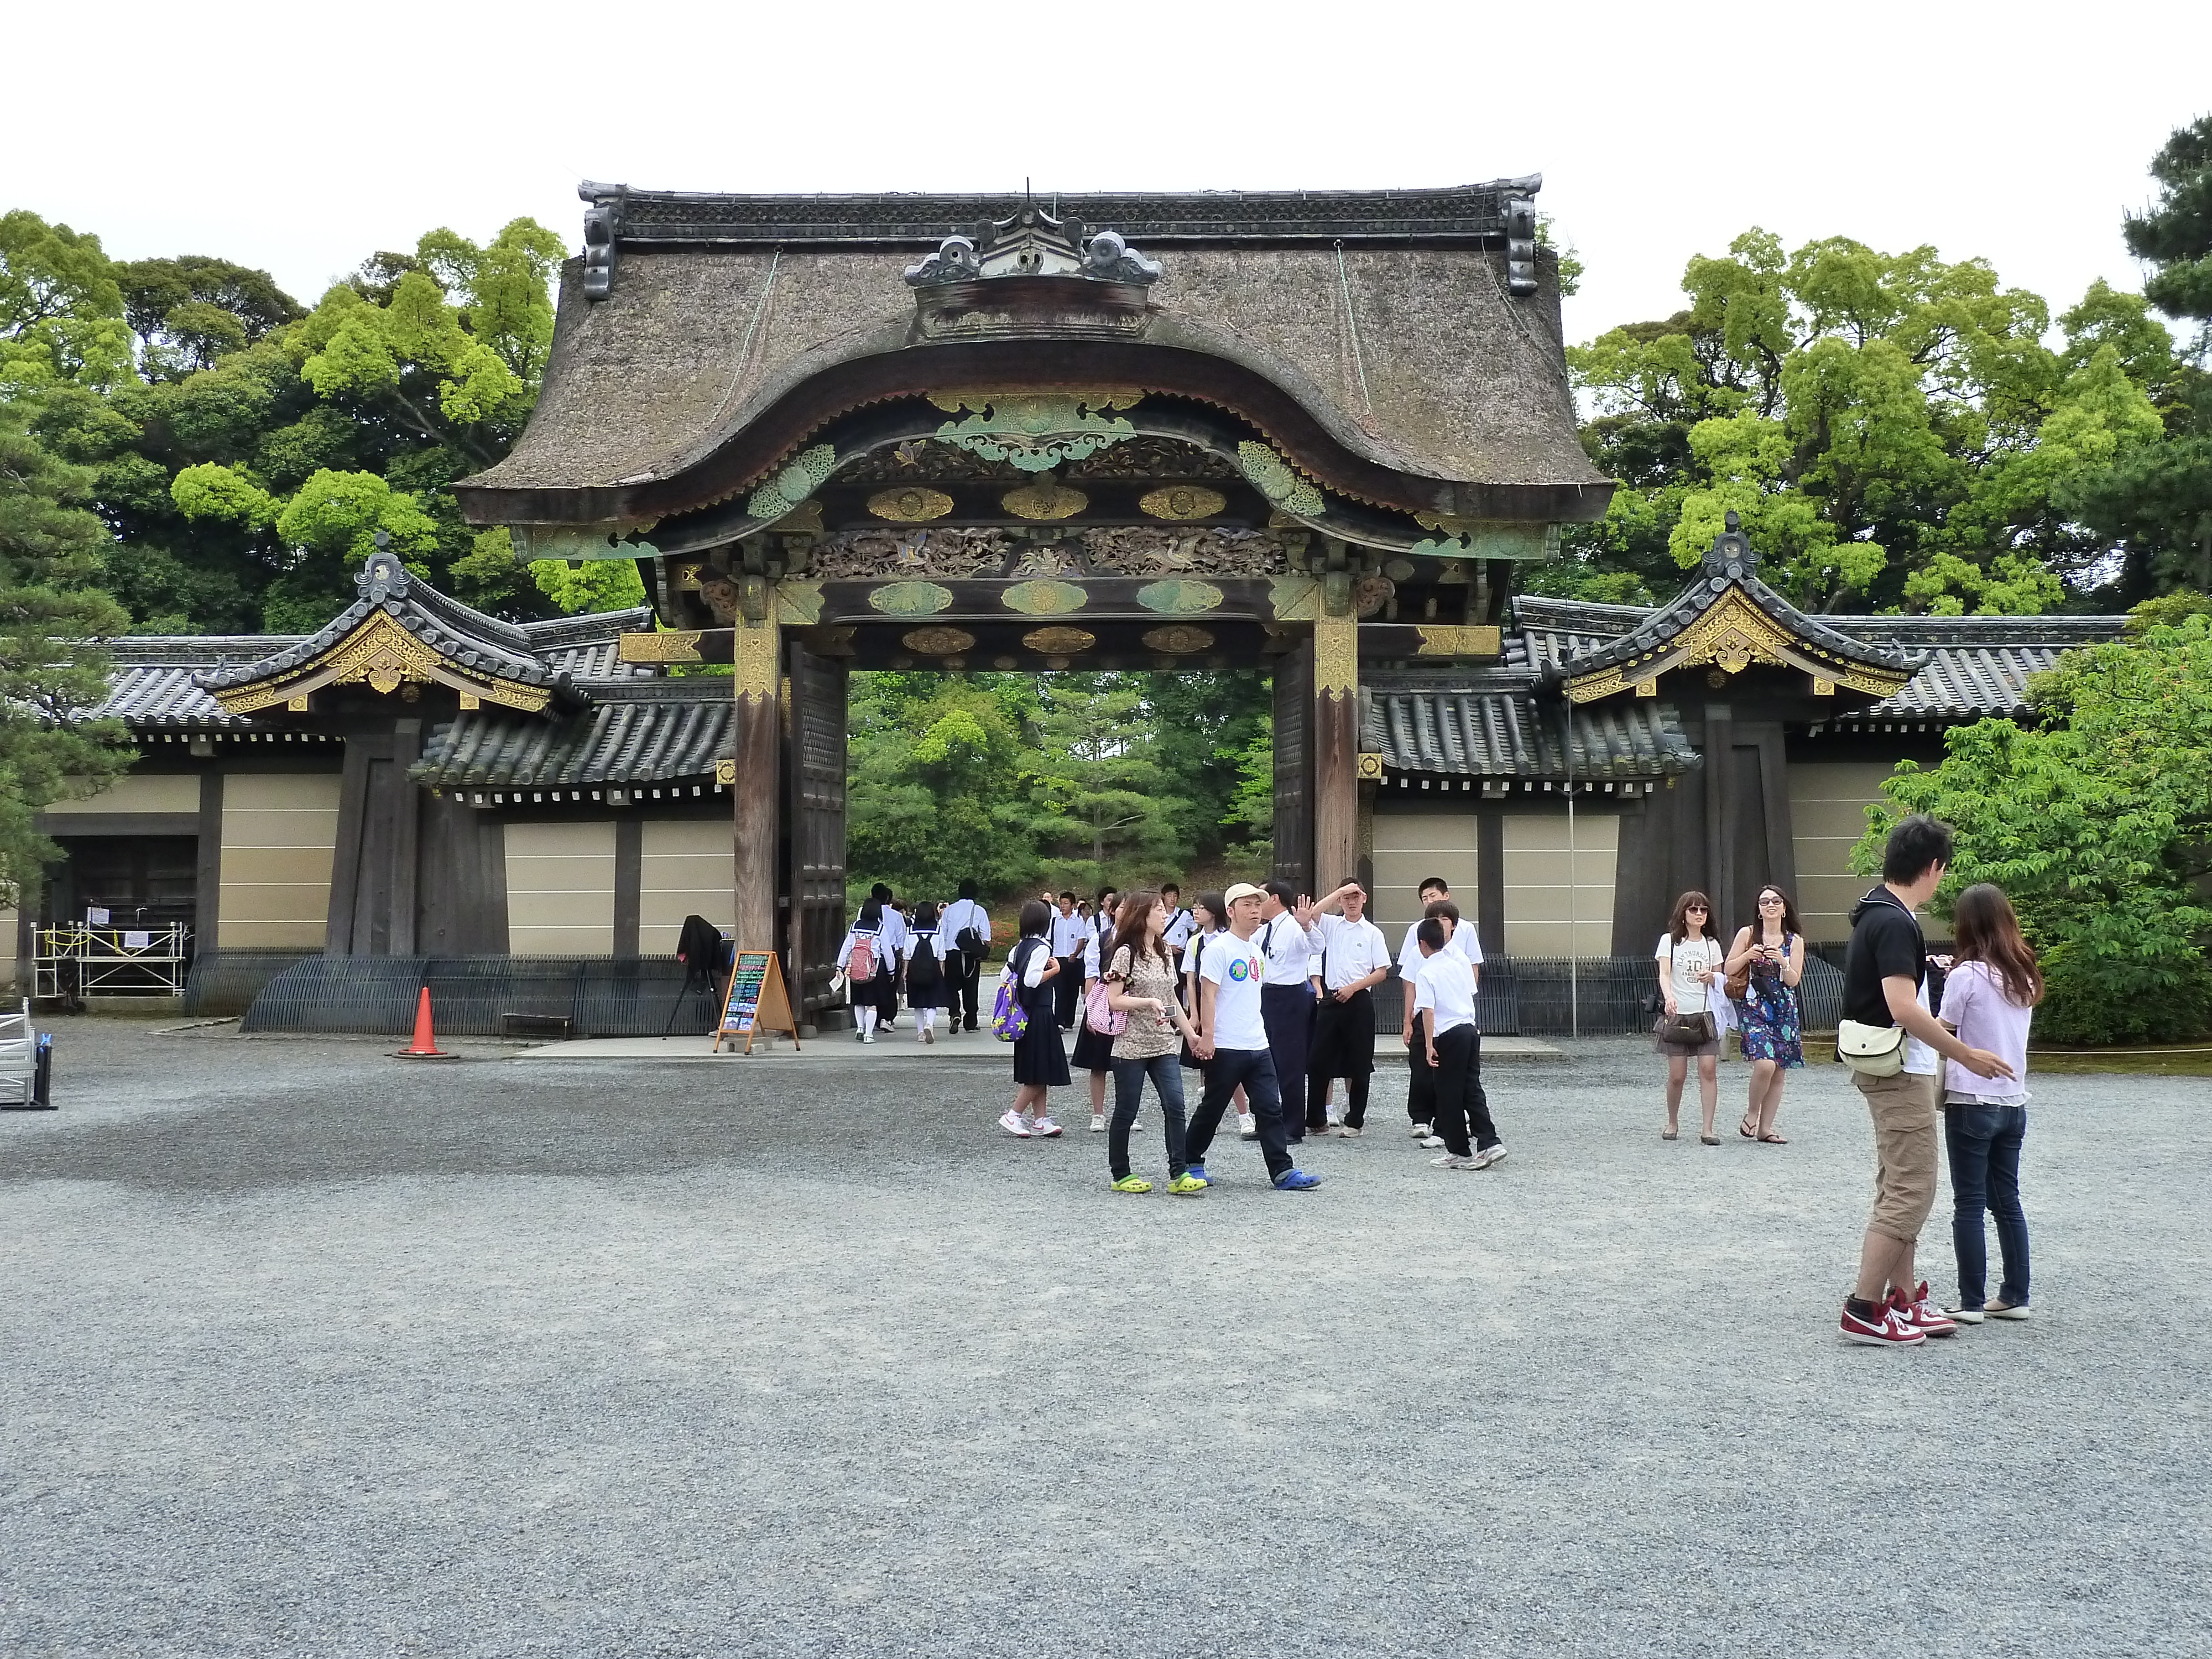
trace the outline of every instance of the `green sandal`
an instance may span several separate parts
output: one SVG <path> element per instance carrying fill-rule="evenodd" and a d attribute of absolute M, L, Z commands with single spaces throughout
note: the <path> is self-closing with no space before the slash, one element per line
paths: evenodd
<path fill-rule="evenodd" d="M 1152 1183 L 1133 1174 L 1115 1181 L 1112 1184 L 1112 1190 L 1118 1193 L 1134 1194 L 1149 1194 L 1152 1189 Z"/>

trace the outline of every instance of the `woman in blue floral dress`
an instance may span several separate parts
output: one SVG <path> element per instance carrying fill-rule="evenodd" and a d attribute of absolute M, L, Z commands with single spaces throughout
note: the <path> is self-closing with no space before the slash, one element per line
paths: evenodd
<path fill-rule="evenodd" d="M 1805 953 L 1802 927 L 1790 899 L 1778 887 L 1770 884 L 1761 888 L 1758 900 L 1759 921 L 1740 930 L 1726 959 L 1729 976 L 1747 972 L 1745 994 L 1735 1002 L 1740 1015 L 1741 1056 L 1753 1063 L 1747 1109 L 1738 1127 L 1741 1136 L 1771 1144 L 1788 1144 L 1775 1127 L 1786 1070 L 1803 1066 L 1798 987 L 1803 973 Z"/>

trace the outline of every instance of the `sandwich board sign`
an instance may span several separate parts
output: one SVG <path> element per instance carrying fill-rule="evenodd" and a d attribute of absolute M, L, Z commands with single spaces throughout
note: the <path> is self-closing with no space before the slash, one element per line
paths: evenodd
<path fill-rule="evenodd" d="M 734 1045 L 742 1036 L 744 1053 L 750 1053 L 757 1033 L 778 1030 L 790 1035 L 795 1051 L 799 1047 L 798 1030 L 776 954 L 769 951 L 740 951 L 736 953 L 722 1014 L 711 1052 L 720 1053 L 725 1040 Z"/>

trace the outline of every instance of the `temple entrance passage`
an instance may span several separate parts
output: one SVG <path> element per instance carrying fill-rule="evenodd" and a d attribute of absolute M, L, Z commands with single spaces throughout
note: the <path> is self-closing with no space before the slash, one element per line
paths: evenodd
<path fill-rule="evenodd" d="M 1601 517 L 1613 487 L 1581 451 L 1559 341 L 1555 261 L 1534 243 L 1534 178 L 1439 191 L 1060 198 L 1055 205 L 939 198 L 714 198 L 586 185 L 587 254 L 565 276 L 547 392 L 509 459 L 454 489 L 471 520 L 511 527 L 520 558 L 636 559 L 657 617 L 621 647 L 630 665 L 729 665 L 734 720 L 720 779 L 732 795 L 737 943 L 778 950 L 805 1010 L 823 1008 L 845 916 L 847 678 L 854 669 L 1249 671 L 1273 679 L 1274 872 L 1307 885 L 1360 867 L 1363 814 L 1363 672 L 1496 662 L 1516 565 L 1555 556 L 1560 524 Z"/>

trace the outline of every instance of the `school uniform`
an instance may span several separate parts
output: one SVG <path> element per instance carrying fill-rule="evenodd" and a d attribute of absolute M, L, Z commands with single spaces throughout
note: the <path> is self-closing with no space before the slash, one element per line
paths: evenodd
<path fill-rule="evenodd" d="M 909 927 L 903 915 L 888 906 L 884 907 L 882 933 L 892 970 L 882 1019 L 887 1025 L 896 1016 L 900 1002 L 903 961 L 910 933 Z"/>
<path fill-rule="evenodd" d="M 1054 1004 L 1054 1018 L 1060 1030 L 1073 1028 L 1081 990 L 1081 969 L 1086 922 L 1083 915 L 1072 912 L 1064 915 L 1055 909 L 1049 924 L 1048 942 L 1051 955 L 1061 963 L 1061 974 L 1052 982 Z"/>
<path fill-rule="evenodd" d="M 1501 1144 L 1480 1077 L 1480 1038 L 1475 1011 L 1475 979 L 1471 964 L 1448 949 L 1425 957 L 1416 978 L 1416 1009 L 1434 1028 L 1436 1111 L 1433 1132 L 1443 1138 L 1448 1152 L 1462 1157 Z"/>
<path fill-rule="evenodd" d="M 910 930 L 901 954 L 904 963 L 908 1004 L 915 1010 L 945 1007 L 946 985 L 944 967 L 939 957 L 939 942 L 943 937 L 941 929 Z"/>
<path fill-rule="evenodd" d="M 897 973 L 895 962 L 890 952 L 882 930 L 866 930 L 856 927 L 849 930 L 836 957 L 836 967 L 848 971 L 858 945 L 863 939 L 868 942 L 871 973 L 866 977 L 848 975 L 848 1006 L 856 1009 L 866 1007 L 874 1008 L 881 1018 L 887 1018 Z"/>
<path fill-rule="evenodd" d="M 1435 1105 L 1434 1078 L 1427 1062 L 1425 1044 L 1419 1034 L 1420 1014 L 1418 1009 L 1407 1023 L 1412 1041 L 1408 1045 L 1409 1066 L 1408 1114 L 1411 1123 L 1433 1125 Z M 1461 957 L 1472 968 L 1479 969 L 1484 959 L 1474 924 L 1462 917 L 1447 942 L 1446 951 Z M 1398 959 L 1399 975 L 1403 981 L 1410 985 L 1417 980 L 1423 957 L 1418 938 L 1419 921 L 1409 925 L 1404 935 Z"/>
<path fill-rule="evenodd" d="M 1179 908 L 1170 915 L 1163 934 L 1163 941 L 1175 965 L 1179 981 L 1183 968 L 1183 959 L 1189 940 L 1195 930 L 1194 916 L 1188 908 Z"/>
<path fill-rule="evenodd" d="M 1027 1028 L 1013 1044 L 1013 1077 L 1017 1085 L 1042 1085 L 1048 1087 L 1066 1086 L 1071 1079 L 1060 1032 L 1054 1019 L 1054 993 L 1042 976 L 1051 953 L 1046 939 L 1031 935 L 1019 941 L 1007 959 L 1013 998 L 1028 1014 Z"/>
<path fill-rule="evenodd" d="M 1311 1047 L 1315 1000 L 1310 980 L 1315 940 L 1287 909 L 1264 923 L 1252 939 L 1264 957 L 1265 971 L 1261 1002 L 1265 1030 L 1276 1076 L 1290 1096 L 1290 1109 L 1286 1111 L 1289 1139 L 1294 1144 L 1304 1139 L 1306 1119 L 1300 1101 Z"/>
<path fill-rule="evenodd" d="M 1206 1087 L 1186 1131 L 1186 1164 L 1202 1164 L 1224 1111 L 1241 1084 L 1258 1122 L 1259 1139 L 1271 1180 L 1279 1178 L 1294 1167 L 1288 1148 L 1285 1115 L 1261 1004 L 1266 962 L 1256 939 L 1241 940 L 1227 931 L 1209 938 L 1198 971 L 1202 981 L 1214 987 L 1213 1019 L 1208 1035 L 1213 1042 L 1214 1057 L 1205 1071 Z"/>
<path fill-rule="evenodd" d="M 991 936 L 991 925 L 987 913 L 976 901 L 959 898 L 945 907 L 939 918 L 939 936 L 944 945 L 943 954 L 947 982 L 947 1006 L 962 1029 L 971 1032 L 978 1030 L 980 974 Z M 959 946 L 960 939 L 970 930 L 983 948 L 970 951 Z"/>
<path fill-rule="evenodd" d="M 1319 920 L 1322 949 L 1314 965 L 1323 992 L 1315 1008 L 1313 1036 L 1307 1065 L 1306 1125 L 1310 1133 L 1328 1127 L 1326 1102 L 1331 1080 L 1341 1078 L 1347 1083 L 1346 1124 L 1353 1128 L 1363 1127 L 1374 1063 L 1375 1018 L 1372 988 L 1362 988 L 1347 1000 L 1339 1001 L 1335 993 L 1379 969 L 1387 970 L 1391 963 L 1386 939 L 1373 922 L 1328 915 Z"/>
<path fill-rule="evenodd" d="M 1087 1017 L 1087 998 L 1079 1010 L 1077 1035 L 1070 1063 L 1073 1068 L 1097 1073 L 1109 1073 L 1113 1068 L 1113 1036 L 1093 1030 Z M 1098 978 L 1101 971 L 1100 955 L 1103 940 L 1095 926 L 1087 934 L 1079 967 L 1085 986 Z"/>

